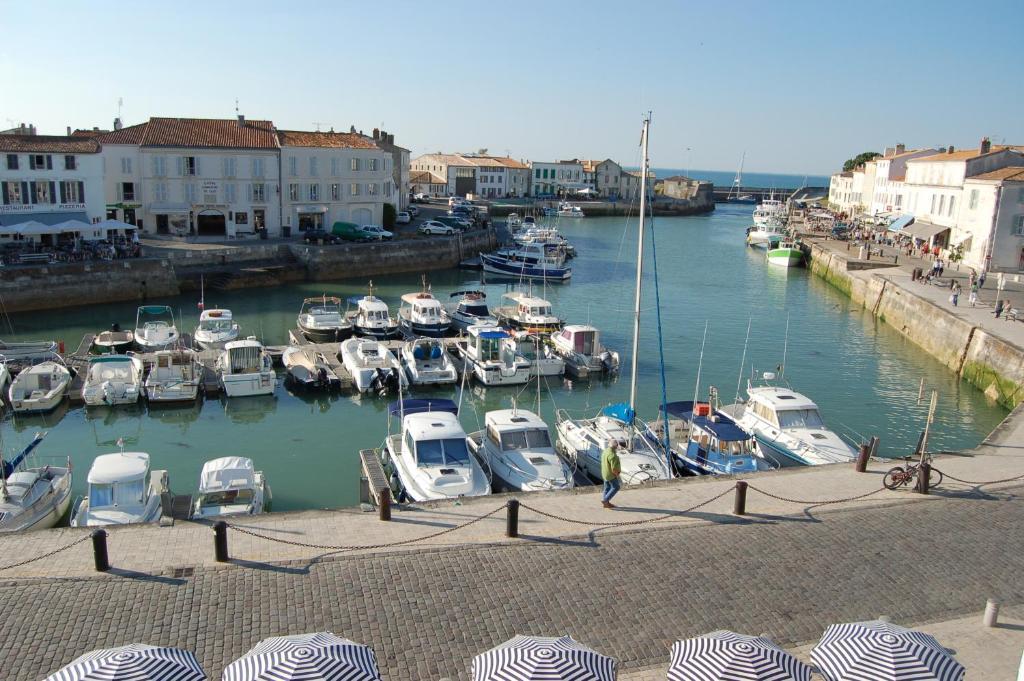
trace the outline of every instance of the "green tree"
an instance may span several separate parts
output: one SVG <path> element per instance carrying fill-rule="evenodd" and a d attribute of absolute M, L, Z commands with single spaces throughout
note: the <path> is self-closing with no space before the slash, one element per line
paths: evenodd
<path fill-rule="evenodd" d="M 385 203 L 383 206 L 383 227 L 388 230 L 390 230 L 394 228 L 396 222 L 397 212 L 395 206 L 390 203 Z"/>
<path fill-rule="evenodd" d="M 852 170 L 868 161 L 870 161 L 882 155 L 878 152 L 866 151 L 868 152 L 863 152 L 845 162 L 843 166 L 843 171 L 847 172 Z"/>

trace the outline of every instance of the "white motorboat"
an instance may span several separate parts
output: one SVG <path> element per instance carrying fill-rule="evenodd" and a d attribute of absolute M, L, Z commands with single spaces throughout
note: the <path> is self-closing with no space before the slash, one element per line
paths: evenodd
<path fill-rule="evenodd" d="M 754 209 L 752 216 L 755 225 L 762 225 L 774 221 L 779 221 L 784 219 L 786 215 L 786 207 L 783 201 L 775 199 L 773 194 L 772 197 L 764 200 Z"/>
<path fill-rule="evenodd" d="M 409 293 L 402 296 L 402 303 L 398 315 L 400 330 L 408 336 L 444 337 L 451 328 L 451 318 L 440 302 L 433 295 L 426 285 L 422 291 L 415 293 Z"/>
<path fill-rule="evenodd" d="M 516 349 L 530 364 L 530 376 L 535 377 L 547 377 L 562 376 L 566 370 L 566 362 L 561 357 L 549 351 L 550 342 L 538 335 L 525 332 L 517 332 L 513 334 L 516 345 Z"/>
<path fill-rule="evenodd" d="M 46 433 L 37 433 L 30 444 L 17 456 L 10 461 L 0 461 L 0 533 L 52 528 L 67 514 L 70 505 L 72 478 L 70 459 L 62 466 L 43 465 L 39 466 L 23 466 L 28 455 L 43 439 Z"/>
<path fill-rule="evenodd" d="M 490 479 L 480 464 L 469 452 L 468 437 L 459 422 L 455 403 L 447 399 L 428 400 L 418 399 L 404 399 L 389 405 L 389 433 L 382 450 L 382 459 L 392 475 L 393 485 L 397 488 L 398 500 L 423 501 L 487 495 L 491 492 Z M 393 419 L 400 423 L 400 432 L 392 433 Z"/>
<path fill-rule="evenodd" d="M 234 320 L 230 309 L 211 309 L 201 311 L 199 323 L 193 334 L 194 343 L 200 348 L 206 350 L 222 350 L 227 343 L 238 339 L 240 331 L 239 325 Z"/>
<path fill-rule="evenodd" d="M 513 248 L 500 249 L 493 253 L 479 253 L 484 272 L 522 280 L 566 281 L 572 277 L 572 267 L 566 264 L 566 256 L 558 247 L 540 243 L 526 243 Z"/>
<path fill-rule="evenodd" d="M 485 325 L 468 327 L 466 345 L 459 348 L 465 364 L 465 370 L 470 371 L 475 378 L 485 385 L 522 385 L 529 381 L 531 374 L 531 363 L 517 351 L 515 340 L 505 328 Z"/>
<path fill-rule="evenodd" d="M 238 397 L 273 394 L 276 384 L 276 375 L 273 368 L 271 356 L 253 336 L 246 339 L 228 342 L 215 363 L 220 382 L 227 397 Z"/>
<path fill-rule="evenodd" d="M 493 474 L 493 487 L 513 491 L 536 491 L 566 489 L 574 487 L 573 472 L 553 448 L 547 424 L 533 412 L 515 408 L 508 410 L 488 411 L 485 416 L 485 429 L 470 435 L 470 449 Z"/>
<path fill-rule="evenodd" d="M 567 372 L 577 378 L 587 378 L 594 374 L 608 374 L 617 372 L 619 368 L 619 356 L 617 352 L 608 349 L 601 343 L 599 329 L 590 325 L 567 325 L 560 331 L 550 334 L 551 344 L 547 347 L 549 352 L 564 359 Z"/>
<path fill-rule="evenodd" d="M 0 397 L 7 392 L 7 387 L 12 379 L 9 367 L 8 369 L 6 358 L 0 356 Z"/>
<path fill-rule="evenodd" d="M 465 291 L 459 291 L 449 294 L 451 298 L 459 298 L 451 314 L 451 329 L 458 331 L 463 331 L 471 325 L 497 325 L 497 318 L 491 314 L 486 302 L 486 293 L 476 290 L 469 290 Z"/>
<path fill-rule="evenodd" d="M 141 395 L 143 388 L 143 364 L 139 358 L 130 354 L 123 355 L 103 355 L 90 358 L 82 392 L 83 401 L 88 406 L 110 406 L 136 403 Z"/>
<path fill-rule="evenodd" d="M 506 217 L 506 225 L 509 230 L 514 230 L 522 225 L 522 218 L 517 213 L 513 212 Z"/>
<path fill-rule="evenodd" d="M 408 378 L 409 383 L 413 385 L 430 385 L 455 383 L 458 379 L 458 373 L 449 355 L 440 339 L 428 338 L 418 338 L 404 343 L 399 352 L 400 362 Z"/>
<path fill-rule="evenodd" d="M 72 378 L 70 371 L 61 363 L 54 361 L 47 361 L 26 368 L 19 372 L 10 385 L 8 397 L 14 412 L 47 412 L 57 407 L 63 399 Z"/>
<path fill-rule="evenodd" d="M 201 472 L 198 491 L 193 508 L 193 518 L 212 518 L 230 516 L 262 514 L 269 509 L 272 494 L 262 471 L 255 471 L 252 459 L 232 456 L 206 461 Z"/>
<path fill-rule="evenodd" d="M 324 296 L 304 299 L 297 318 L 297 326 L 305 338 L 314 343 L 339 342 L 352 336 L 353 326 L 345 317 L 341 306 L 342 302 L 340 298 Z"/>
<path fill-rule="evenodd" d="M 197 399 L 203 374 L 203 369 L 195 353 L 190 349 L 158 350 L 154 355 L 154 362 L 145 380 L 145 393 L 148 402 L 161 404 L 191 402 Z"/>
<path fill-rule="evenodd" d="M 582 218 L 586 216 L 579 206 L 564 202 L 559 205 L 556 215 L 562 218 Z"/>
<path fill-rule="evenodd" d="M 150 470 L 150 456 L 145 452 L 119 452 L 96 457 L 88 474 L 88 495 L 79 502 L 70 523 L 72 527 L 115 525 L 156 522 L 162 514 L 162 494 L 169 494 L 169 482 L 167 470 Z"/>
<path fill-rule="evenodd" d="M 848 463 L 858 456 L 855 448 L 826 426 L 815 403 L 805 396 L 790 389 L 768 384 L 776 375 L 767 371 L 763 377 L 767 384 L 747 387 L 748 398 L 746 402 L 723 407 L 722 411 L 734 420 L 736 424 L 756 437 L 760 452 L 770 463 L 785 466 Z"/>
<path fill-rule="evenodd" d="M 550 333 L 561 329 L 564 324 L 563 320 L 553 314 L 551 302 L 523 292 L 511 292 L 503 294 L 502 298 L 509 301 L 508 305 L 499 306 L 494 310 L 500 323 L 515 329 L 535 333 Z"/>
<path fill-rule="evenodd" d="M 58 350 L 58 343 L 54 341 L 7 342 L 0 340 L 0 356 L 13 363 L 30 363 L 34 361 L 44 361 L 52 357 Z"/>
<path fill-rule="evenodd" d="M 659 452 L 642 434 L 647 429 L 636 422 L 635 407 L 637 389 L 644 250 L 646 200 L 641 200 L 639 207 L 638 238 L 634 309 L 634 322 L 630 394 L 630 402 L 608 406 L 593 418 L 573 419 L 563 410 L 558 410 L 556 427 L 559 437 L 558 447 L 562 454 L 596 481 L 601 479 L 601 452 L 613 442 L 619 442 L 618 456 L 621 463 L 621 481 L 627 484 L 635 484 L 650 480 L 670 479 L 673 475 L 669 454 Z M 646 186 L 649 171 L 648 142 L 649 118 L 643 123 L 642 142 L 642 159 L 640 197 L 647 197 Z"/>
<path fill-rule="evenodd" d="M 179 332 L 175 324 L 172 308 L 168 306 L 152 305 L 138 307 L 134 337 L 136 345 L 143 351 L 148 352 L 169 348 L 177 344 L 180 338 Z"/>
<path fill-rule="evenodd" d="M 395 338 L 401 335 L 398 322 L 390 313 L 388 305 L 382 300 L 373 294 L 373 282 L 369 281 L 369 292 L 366 296 L 350 298 L 348 303 L 356 305 L 356 310 L 347 316 L 353 327 L 355 335 L 374 338 L 383 340 Z"/>
<path fill-rule="evenodd" d="M 304 388 L 327 390 L 334 390 L 340 388 L 341 381 L 334 369 L 323 353 L 306 348 L 290 346 L 282 353 L 282 362 L 288 373 L 288 377 L 296 384 Z"/>
<path fill-rule="evenodd" d="M 371 392 L 382 395 L 408 386 L 408 381 L 398 360 L 388 348 L 376 340 L 367 338 L 351 338 L 341 344 L 341 356 L 343 364 L 352 376 L 354 385 L 362 393 Z"/>
<path fill-rule="evenodd" d="M 786 229 L 782 222 L 775 220 L 771 220 L 759 224 L 755 224 L 747 228 L 746 233 L 746 242 L 748 246 L 768 248 L 771 242 L 780 240 L 786 236 Z"/>
<path fill-rule="evenodd" d="M 89 351 L 93 354 L 122 354 L 133 349 L 135 341 L 134 333 L 130 330 L 122 330 L 119 324 L 116 323 L 111 325 L 110 329 L 101 332 L 95 335 Z"/>

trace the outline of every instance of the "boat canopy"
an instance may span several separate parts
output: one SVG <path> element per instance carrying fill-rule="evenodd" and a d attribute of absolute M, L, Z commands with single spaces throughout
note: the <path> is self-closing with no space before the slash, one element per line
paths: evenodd
<path fill-rule="evenodd" d="M 168 306 L 160 306 L 152 305 L 150 306 L 143 306 L 139 307 L 139 312 L 152 315 L 157 315 L 167 313 L 172 313 L 172 308 Z"/>
<path fill-rule="evenodd" d="M 660 405 L 659 410 L 667 413 L 668 415 L 687 420 L 691 419 L 694 406 L 694 401 L 675 401 Z"/>
<path fill-rule="evenodd" d="M 479 330 L 474 329 L 473 333 L 480 338 L 485 339 L 498 339 L 509 338 L 510 336 L 504 329 L 495 329 L 491 328 L 487 330 Z"/>
<path fill-rule="evenodd" d="M 254 487 L 255 483 L 254 469 L 252 460 L 247 458 L 234 456 L 235 457 L 224 457 L 209 461 L 204 464 L 201 474 L 200 487 L 200 492 L 221 491 L 231 489 L 244 489 Z"/>
<path fill-rule="evenodd" d="M 47 433 L 38 431 L 30 443 L 16 456 L 9 461 L 0 458 L 0 469 L 4 478 L 9 479 L 21 463 L 42 441 Z"/>
<path fill-rule="evenodd" d="M 626 403 L 617 403 L 605 407 L 601 412 L 602 415 L 617 419 L 627 424 L 632 424 L 635 417 L 635 411 Z"/>
<path fill-rule="evenodd" d="M 144 478 L 149 468 L 149 455 L 142 452 L 123 452 L 97 456 L 89 472 L 87 480 L 89 484 L 115 484 Z"/>
<path fill-rule="evenodd" d="M 720 415 L 715 415 L 712 421 L 712 417 L 702 416 L 695 417 L 691 422 L 691 427 L 697 429 L 705 430 L 715 436 L 718 440 L 724 442 L 743 441 L 751 439 L 751 435 L 728 418 Z"/>
<path fill-rule="evenodd" d="M 484 292 L 476 290 L 466 290 L 464 291 L 457 291 L 450 294 L 451 298 L 462 296 L 464 296 L 470 299 L 485 299 L 486 295 Z"/>
<path fill-rule="evenodd" d="M 458 407 L 455 402 L 449 399 L 439 398 L 441 399 L 406 399 L 393 402 L 388 407 L 389 415 L 406 415 L 429 412 L 446 412 L 458 415 Z"/>

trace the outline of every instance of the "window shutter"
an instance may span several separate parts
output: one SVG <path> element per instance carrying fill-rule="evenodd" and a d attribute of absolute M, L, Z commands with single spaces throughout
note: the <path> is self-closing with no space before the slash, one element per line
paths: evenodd
<path fill-rule="evenodd" d="M 29 155 L 30 167 L 30 169 L 36 169 L 36 157 L 33 153 L 33 155 Z"/>
<path fill-rule="evenodd" d="M 31 202 L 34 203 L 34 201 L 31 201 L 30 187 L 29 182 L 26 181 L 21 183 L 22 185 L 22 204 L 26 205 Z"/>
<path fill-rule="evenodd" d="M 3 182 L 0 186 L 0 191 L 2 191 L 2 203 L 5 205 L 9 205 L 10 202 L 8 182 Z"/>
<path fill-rule="evenodd" d="M 123 187 L 122 183 L 118 182 L 115 187 L 116 191 L 116 197 L 117 201 L 121 201 L 123 196 L 122 191 Z"/>
<path fill-rule="evenodd" d="M 247 187 L 246 198 L 247 202 L 251 203 L 253 199 L 253 185 L 250 183 L 245 186 Z"/>
<path fill-rule="evenodd" d="M 56 203 L 56 189 L 55 182 L 50 181 L 49 184 L 49 196 L 51 204 Z"/>
<path fill-rule="evenodd" d="M 78 185 L 78 202 L 85 204 L 84 182 L 79 180 Z"/>
<path fill-rule="evenodd" d="M 36 186 L 36 182 L 30 182 L 30 193 L 29 195 L 31 204 L 37 204 Z"/>
<path fill-rule="evenodd" d="M 52 155 L 46 155 L 45 160 L 46 158 L 46 169 L 50 170 L 51 168 L 52 170 Z"/>
<path fill-rule="evenodd" d="M 66 192 L 67 186 L 65 182 L 61 182 L 60 187 L 60 203 L 63 204 L 67 203 L 67 194 Z"/>
<path fill-rule="evenodd" d="M 195 173 L 196 177 L 201 175 L 200 164 L 200 160 L 201 160 L 198 156 L 194 158 L 195 162 Z"/>
<path fill-rule="evenodd" d="M 177 175 L 182 177 L 183 173 L 183 165 L 184 161 L 182 157 L 178 156 L 180 157 L 176 157 L 176 161 Z"/>

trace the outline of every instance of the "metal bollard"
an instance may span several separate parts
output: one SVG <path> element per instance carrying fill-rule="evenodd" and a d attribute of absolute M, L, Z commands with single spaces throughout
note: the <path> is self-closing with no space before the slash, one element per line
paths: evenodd
<path fill-rule="evenodd" d="M 222 520 L 214 523 L 213 527 L 215 536 L 215 560 L 218 562 L 229 562 L 229 557 L 227 535 L 228 524 Z"/>
<path fill-rule="evenodd" d="M 871 448 L 870 444 L 864 443 L 859 446 L 859 450 L 855 465 L 856 472 L 861 473 L 866 472 L 867 463 L 870 456 Z"/>
<path fill-rule="evenodd" d="M 379 520 L 384 521 L 391 521 L 391 490 L 389 488 L 381 491 L 379 499 L 378 509 L 379 513 Z"/>
<path fill-rule="evenodd" d="M 931 466 L 928 462 L 923 462 L 920 467 L 918 473 L 917 491 L 922 494 L 926 495 L 929 494 L 929 482 Z"/>
<path fill-rule="evenodd" d="M 93 547 L 95 570 L 101 572 L 109 571 L 110 567 L 106 540 L 107 534 L 103 529 L 96 529 L 91 534 Z"/>
<path fill-rule="evenodd" d="M 988 599 L 986 605 L 983 621 L 984 626 L 991 628 L 997 626 L 1000 603 L 994 599 Z"/>
<path fill-rule="evenodd" d="M 746 495 L 748 486 L 747 482 L 741 480 L 736 482 L 735 488 L 734 507 L 734 514 L 740 516 L 745 515 Z"/>
<path fill-rule="evenodd" d="M 512 538 L 518 537 L 518 522 L 520 502 L 514 498 L 507 501 L 506 532 L 506 536 Z"/>

